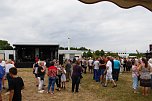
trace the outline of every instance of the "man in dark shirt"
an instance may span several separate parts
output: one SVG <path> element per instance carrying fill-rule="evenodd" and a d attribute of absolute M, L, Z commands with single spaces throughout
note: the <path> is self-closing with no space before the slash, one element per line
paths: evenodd
<path fill-rule="evenodd" d="M 101 84 L 104 83 L 104 72 L 106 68 L 106 64 L 105 57 L 101 57 L 101 59 L 99 61 L 100 65 L 99 66 L 100 76 L 100 80 Z"/>
<path fill-rule="evenodd" d="M 17 76 L 17 70 L 14 66 L 12 69 L 11 67 L 9 71 L 11 78 L 12 76 L 12 80 L 10 81 L 9 90 L 10 90 L 9 101 L 22 101 L 22 96 L 21 91 L 24 87 L 24 84 L 22 78 Z"/>
<path fill-rule="evenodd" d="M 82 67 L 78 65 L 80 65 L 80 60 L 77 60 L 76 62 L 76 66 L 75 64 L 73 68 L 72 79 L 72 91 L 73 93 L 76 85 L 76 92 L 78 92 L 80 81 L 82 71 Z"/>
<path fill-rule="evenodd" d="M 68 60 L 65 67 L 66 71 L 66 78 L 68 82 L 71 78 L 71 64 L 70 60 Z"/>

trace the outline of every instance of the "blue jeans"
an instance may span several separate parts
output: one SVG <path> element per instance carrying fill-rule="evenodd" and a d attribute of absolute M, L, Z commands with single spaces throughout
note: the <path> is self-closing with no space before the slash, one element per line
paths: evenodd
<path fill-rule="evenodd" d="M 2 89 L 2 79 L 0 79 L 0 93 Z"/>
<path fill-rule="evenodd" d="M 99 69 L 94 69 L 94 78 L 96 82 L 99 82 Z"/>
<path fill-rule="evenodd" d="M 54 88 L 56 79 L 56 77 L 49 77 L 48 80 L 49 81 L 48 86 L 48 93 L 50 90 L 50 86 L 53 93 L 54 92 Z"/>
<path fill-rule="evenodd" d="M 138 87 L 138 77 L 133 77 L 133 88 L 135 91 Z"/>

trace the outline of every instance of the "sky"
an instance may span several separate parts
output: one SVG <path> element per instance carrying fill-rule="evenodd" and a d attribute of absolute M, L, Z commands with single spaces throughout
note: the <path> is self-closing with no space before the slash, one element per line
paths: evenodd
<path fill-rule="evenodd" d="M 145 52 L 149 50 L 149 46 L 152 42 L 152 12 L 140 6 L 128 9 L 123 9 L 110 2 L 102 2 L 94 4 L 88 5 L 90 4 L 84 4 L 76 0 L 0 0 L 0 40 L 7 40 L 11 45 L 17 43 L 36 43 L 34 42 L 43 43 L 57 43 L 63 47 L 68 47 L 68 37 L 70 37 L 70 43 L 71 47 L 84 47 L 88 48 L 92 50 L 100 50 L 102 49 L 106 51 L 121 52 L 136 52 L 137 49 L 140 52 Z"/>

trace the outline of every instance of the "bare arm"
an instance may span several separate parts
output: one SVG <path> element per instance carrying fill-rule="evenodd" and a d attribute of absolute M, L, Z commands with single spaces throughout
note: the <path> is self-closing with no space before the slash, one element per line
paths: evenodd
<path fill-rule="evenodd" d="M 35 69 L 34 66 L 36 64 L 33 64 L 33 69 Z"/>
<path fill-rule="evenodd" d="M 12 101 L 14 93 L 14 90 L 10 90 L 9 99 L 9 101 Z"/>
<path fill-rule="evenodd" d="M 106 73 L 109 67 L 107 65 L 106 68 L 104 72 L 104 75 Z"/>

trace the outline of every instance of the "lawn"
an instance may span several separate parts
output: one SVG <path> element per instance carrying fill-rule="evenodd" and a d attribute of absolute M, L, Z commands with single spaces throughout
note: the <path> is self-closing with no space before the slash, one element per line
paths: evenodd
<path fill-rule="evenodd" d="M 32 69 L 28 69 L 22 68 L 24 69 L 18 69 L 18 75 L 22 77 L 24 81 L 25 85 L 25 89 L 22 92 L 23 100 L 21 101 L 152 101 L 152 91 L 151 91 L 149 96 L 146 97 L 141 94 L 142 93 L 136 94 L 134 94 L 132 90 L 132 82 L 131 73 L 125 73 L 121 74 L 118 83 L 117 81 L 118 86 L 116 88 L 112 88 L 112 85 L 113 84 L 109 83 L 108 87 L 102 87 L 100 83 L 96 83 L 96 82 L 92 80 L 92 74 L 83 74 L 83 78 L 84 77 L 81 81 L 79 93 L 72 93 L 71 90 L 71 81 L 66 83 L 66 87 L 65 91 L 64 89 L 59 92 L 60 91 L 55 91 L 55 94 L 53 95 L 48 94 L 45 92 L 42 94 L 38 93 L 37 90 L 35 83 L 34 75 L 32 73 Z M 2 93 L 3 101 L 8 101 L 8 95 L 5 95 L 6 90 L 3 90 Z M 45 78 L 45 83 L 47 86 L 47 75 Z M 140 88 L 139 91 L 141 92 Z M 48 87 L 44 88 L 47 89 L 47 88 Z"/>

